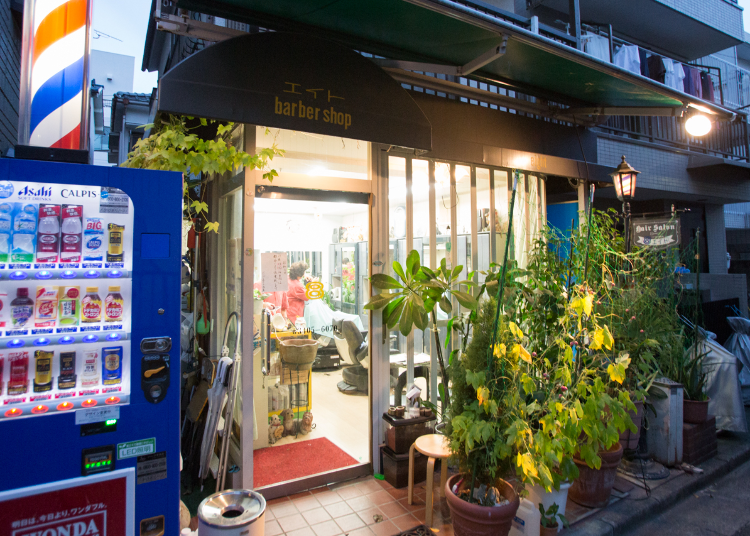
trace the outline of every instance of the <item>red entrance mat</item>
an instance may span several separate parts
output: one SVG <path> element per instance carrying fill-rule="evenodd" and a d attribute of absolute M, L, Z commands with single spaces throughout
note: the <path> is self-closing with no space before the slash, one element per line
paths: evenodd
<path fill-rule="evenodd" d="M 253 460 L 254 489 L 278 483 L 305 477 L 358 464 L 356 460 L 326 438 L 317 438 L 311 440 L 301 441 L 286 445 L 262 448 L 254 451 Z"/>

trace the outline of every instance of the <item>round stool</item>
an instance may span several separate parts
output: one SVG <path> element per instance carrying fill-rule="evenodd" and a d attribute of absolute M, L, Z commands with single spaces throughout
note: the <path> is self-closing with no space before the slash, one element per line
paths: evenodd
<path fill-rule="evenodd" d="M 420 453 L 428 457 L 426 480 L 426 494 L 425 501 L 426 505 L 425 518 L 425 522 L 428 526 L 432 526 L 434 464 L 436 458 L 442 460 L 441 467 L 441 478 L 439 492 L 440 497 L 444 494 L 444 490 L 447 478 L 447 459 L 451 453 L 448 440 L 445 436 L 438 434 L 428 434 L 417 438 L 410 448 L 409 455 L 408 496 L 408 503 L 413 505 L 414 471 L 414 453 L 415 449 Z"/>

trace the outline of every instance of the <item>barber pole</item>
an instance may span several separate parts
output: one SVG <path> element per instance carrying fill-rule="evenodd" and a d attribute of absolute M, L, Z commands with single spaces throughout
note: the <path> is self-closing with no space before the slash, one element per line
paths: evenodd
<path fill-rule="evenodd" d="M 19 144 L 45 147 L 88 150 L 88 93 L 87 89 L 89 50 L 89 35 L 91 15 L 91 0 L 26 0 L 24 6 L 24 27 L 21 71 L 21 98 L 19 118 Z"/>

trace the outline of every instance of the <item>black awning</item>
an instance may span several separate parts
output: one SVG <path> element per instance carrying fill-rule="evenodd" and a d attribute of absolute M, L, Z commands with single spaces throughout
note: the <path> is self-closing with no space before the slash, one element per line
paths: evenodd
<path fill-rule="evenodd" d="M 425 150 L 431 150 L 431 126 L 425 115 L 406 90 L 383 70 L 355 51 L 325 40 L 289 33 L 267 32 L 236 37 L 211 46 L 187 58 L 162 77 L 159 83 L 159 111 L 193 116 L 324 134 Z"/>

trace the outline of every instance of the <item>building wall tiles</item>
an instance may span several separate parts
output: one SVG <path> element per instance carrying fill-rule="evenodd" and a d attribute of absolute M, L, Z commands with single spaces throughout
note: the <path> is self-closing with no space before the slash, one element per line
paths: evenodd
<path fill-rule="evenodd" d="M 704 177 L 698 179 L 688 172 L 689 157 L 688 153 L 628 142 L 625 138 L 621 141 L 607 137 L 598 137 L 598 164 L 614 168 L 621 162 L 621 156 L 625 155 L 628 162 L 636 169 L 642 172 L 637 179 L 639 187 L 701 197 L 730 198 L 739 202 L 750 202 L 750 181 L 739 182 L 723 176 L 718 171 L 708 179 Z"/>
<path fill-rule="evenodd" d="M 719 30 L 743 40 L 743 33 L 742 10 L 738 5 L 726 0 L 655 0 L 661 3 Z"/>

